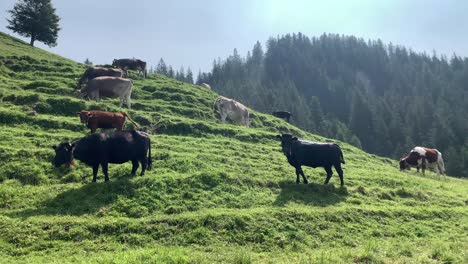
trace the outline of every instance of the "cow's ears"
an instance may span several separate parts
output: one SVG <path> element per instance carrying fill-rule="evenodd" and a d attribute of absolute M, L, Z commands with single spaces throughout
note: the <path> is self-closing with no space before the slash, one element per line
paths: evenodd
<path fill-rule="evenodd" d="M 51 147 L 55 150 L 58 148 L 56 147 L 58 146 L 54 145 Z"/>
<path fill-rule="evenodd" d="M 282 136 L 281 135 L 277 135 L 275 136 L 276 138 L 281 140 L 282 138 Z"/>
<path fill-rule="evenodd" d="M 76 112 L 77 115 L 80 115 L 82 113 L 80 112 Z"/>
<path fill-rule="evenodd" d="M 299 139 L 297 137 L 293 137 L 292 140 L 293 141 L 297 141 Z"/>

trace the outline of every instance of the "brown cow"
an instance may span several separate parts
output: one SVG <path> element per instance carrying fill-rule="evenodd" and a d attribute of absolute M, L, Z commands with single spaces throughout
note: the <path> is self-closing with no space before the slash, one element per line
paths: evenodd
<path fill-rule="evenodd" d="M 99 128 L 104 128 L 106 129 L 111 128 L 115 128 L 118 130 L 122 130 L 124 126 L 125 120 L 127 117 L 132 124 L 133 124 L 138 128 L 138 124 L 134 121 L 124 112 L 120 113 L 100 111 L 95 110 L 89 111 L 83 110 L 77 113 L 80 117 L 81 123 L 85 124 L 91 129 L 91 133 L 93 133 Z"/>
<path fill-rule="evenodd" d="M 418 146 L 413 148 L 407 156 L 400 159 L 400 170 L 408 169 L 411 167 L 416 167 L 418 173 L 420 168 L 422 168 L 422 173 L 425 173 L 426 164 L 433 169 L 434 169 L 437 174 L 441 173 L 445 175 L 445 170 L 443 158 L 441 153 L 436 149 L 432 149 Z"/>

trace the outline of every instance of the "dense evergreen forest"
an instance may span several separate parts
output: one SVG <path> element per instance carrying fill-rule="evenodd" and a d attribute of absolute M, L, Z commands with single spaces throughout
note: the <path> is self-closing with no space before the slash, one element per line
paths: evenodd
<path fill-rule="evenodd" d="M 224 60 L 214 60 L 212 72 L 199 74 L 196 83 L 208 83 L 221 94 L 233 98 L 254 109 L 267 113 L 277 110 L 287 110 L 293 114 L 292 123 L 306 130 L 328 137 L 336 138 L 360 147 L 369 152 L 398 159 L 404 155 L 416 145 L 438 148 L 443 154 L 448 175 L 468 177 L 468 100 L 468 59 L 453 55 L 450 59 L 434 54 L 418 53 L 404 47 L 375 41 L 366 41 L 360 38 L 330 34 L 311 38 L 300 33 L 268 39 L 265 52 L 258 41 L 244 58 L 235 49 L 233 54 Z M 180 71 L 171 74 L 181 80 L 189 81 L 194 77 L 185 78 L 182 68 L 182 76 Z M 165 65 L 162 60 L 155 71 L 164 72 Z"/>

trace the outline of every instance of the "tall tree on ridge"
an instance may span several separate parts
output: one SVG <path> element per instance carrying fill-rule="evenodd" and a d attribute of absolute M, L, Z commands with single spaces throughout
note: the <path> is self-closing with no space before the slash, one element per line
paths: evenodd
<path fill-rule="evenodd" d="M 7 11 L 11 14 L 11 18 L 7 20 L 9 24 L 7 28 L 25 37 L 30 37 L 30 45 L 33 46 L 36 40 L 42 42 L 50 47 L 53 47 L 57 45 L 58 32 L 60 31 L 59 24 L 60 18 L 55 14 L 56 9 L 52 5 L 51 0 L 21 0 L 16 3 L 12 10 Z"/>

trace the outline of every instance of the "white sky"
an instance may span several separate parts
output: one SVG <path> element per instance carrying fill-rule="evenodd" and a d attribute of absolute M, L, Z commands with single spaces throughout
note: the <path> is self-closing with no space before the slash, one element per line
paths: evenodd
<path fill-rule="evenodd" d="M 333 0 L 324 1 L 304 0 L 207 0 L 190 1 L 174 0 L 169 1 L 151 0 L 81 0 L 77 1 L 63 0 L 51 0 L 61 18 L 58 47 L 48 48 L 39 43 L 35 46 L 43 47 L 60 55 L 82 62 L 87 58 L 96 64 L 111 63 L 114 58 L 136 57 L 145 60 L 151 65 L 156 65 L 161 56 L 177 70 L 180 66 L 190 67 L 196 76 L 199 69 L 209 71 L 215 58 L 226 58 L 236 47 L 242 56 L 251 48 L 258 39 L 263 45 L 269 37 L 296 32 L 301 32 L 310 37 L 320 35 L 325 32 L 352 35 L 369 39 L 380 39 L 385 43 L 399 44 L 420 52 L 425 51 L 431 55 L 434 50 L 439 54 L 468 56 L 468 1 L 464 0 Z M 13 7 L 15 0 L 0 0 L 0 31 L 18 36 L 6 29 L 7 10 Z"/>

